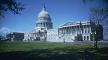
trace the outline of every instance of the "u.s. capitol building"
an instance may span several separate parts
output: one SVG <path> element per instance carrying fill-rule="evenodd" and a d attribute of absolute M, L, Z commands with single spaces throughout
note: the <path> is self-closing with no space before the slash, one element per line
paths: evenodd
<path fill-rule="evenodd" d="M 79 41 L 83 41 L 87 40 L 91 41 L 96 40 L 103 40 L 103 29 L 102 25 L 100 25 L 98 21 L 96 22 L 90 21 L 92 20 L 86 21 L 82 21 L 68 22 L 64 24 L 63 24 L 56 29 L 53 29 L 53 24 L 51 20 L 51 18 L 47 10 L 46 9 L 45 4 L 41 11 L 38 15 L 36 22 L 36 26 L 35 27 L 32 31 L 33 32 L 25 33 L 24 36 L 24 40 L 22 41 L 38 41 L 53 42 L 68 42 Z"/>

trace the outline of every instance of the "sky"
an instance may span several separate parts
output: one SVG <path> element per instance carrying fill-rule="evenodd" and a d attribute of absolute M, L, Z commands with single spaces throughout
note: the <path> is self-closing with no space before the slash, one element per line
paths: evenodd
<path fill-rule="evenodd" d="M 45 0 L 44 3 L 45 1 L 46 8 L 49 13 L 49 14 L 51 17 L 53 24 L 53 28 L 56 28 L 62 24 L 63 24 L 70 21 L 82 20 L 86 20 L 88 19 L 89 9 L 82 1 L 83 0 Z M 43 0 L 18 0 L 18 2 L 22 2 L 20 3 L 24 4 L 24 8 L 25 8 L 22 12 L 21 10 L 21 14 L 19 15 L 14 14 L 10 12 L 5 13 L 5 17 L 0 19 L 2 20 L 2 22 L 0 26 L 1 28 L 5 28 L 3 27 L 10 29 L 10 31 L 15 31 L 24 32 L 28 32 L 32 31 L 35 27 L 35 22 L 36 24 L 37 17 L 39 13 L 43 7 Z"/>
<path fill-rule="evenodd" d="M 88 20 L 88 18 L 90 14 L 90 7 L 94 6 L 98 6 L 97 2 L 88 3 L 86 4 L 81 1 L 83 0 L 16 0 L 19 2 L 23 4 L 24 6 L 22 7 L 26 8 L 22 11 L 21 10 L 21 14 L 17 15 L 18 14 L 14 14 L 11 12 L 7 12 L 3 15 L 6 17 L 0 18 L 1 22 L 0 20 L 0 32 L 6 32 L 4 33 L 9 32 L 30 32 L 35 28 L 35 24 L 37 19 L 37 17 L 40 11 L 42 10 L 43 6 L 43 2 L 45 2 L 45 4 L 47 11 L 48 11 L 53 23 L 53 28 L 56 28 L 63 24 L 67 22 L 76 21 L 84 21 Z"/>

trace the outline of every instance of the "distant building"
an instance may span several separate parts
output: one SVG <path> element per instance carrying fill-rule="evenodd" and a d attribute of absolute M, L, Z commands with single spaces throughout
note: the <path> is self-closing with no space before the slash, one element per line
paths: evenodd
<path fill-rule="evenodd" d="M 33 30 L 32 32 L 26 33 L 24 35 L 24 40 L 22 41 L 40 41 L 55 42 L 66 42 L 81 41 L 87 40 L 89 41 L 98 40 L 102 40 L 103 38 L 103 29 L 102 25 L 99 24 L 99 23 L 91 21 L 84 21 L 72 22 L 68 22 L 60 26 L 56 29 L 53 29 L 53 23 L 51 22 L 51 18 L 49 14 L 46 9 L 45 5 L 44 4 L 43 8 L 39 14 L 37 18 L 39 19 L 36 21 L 36 26 Z"/>
<path fill-rule="evenodd" d="M 24 33 L 14 32 L 12 32 L 6 35 L 7 40 L 12 41 L 22 41 L 24 38 Z"/>
<path fill-rule="evenodd" d="M 5 40 L 5 37 L 1 35 L 0 36 L 0 41 Z"/>

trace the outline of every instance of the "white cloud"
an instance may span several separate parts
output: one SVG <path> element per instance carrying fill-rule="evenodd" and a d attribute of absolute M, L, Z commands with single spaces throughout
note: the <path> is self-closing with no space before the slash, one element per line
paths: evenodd
<path fill-rule="evenodd" d="M 7 27 L 1 27 L 0 30 L 0 35 L 5 36 L 7 36 L 5 35 L 11 32 L 17 32 L 24 33 L 24 31 L 19 30 L 15 30 L 11 29 L 11 30 Z"/>
<path fill-rule="evenodd" d="M 10 32 L 11 32 L 9 28 L 5 27 L 1 27 L 0 30 L 0 35 L 4 35 Z"/>

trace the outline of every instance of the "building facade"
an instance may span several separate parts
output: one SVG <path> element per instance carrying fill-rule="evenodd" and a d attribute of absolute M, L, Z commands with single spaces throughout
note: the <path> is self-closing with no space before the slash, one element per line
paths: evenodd
<path fill-rule="evenodd" d="M 103 29 L 102 25 L 101 25 L 98 23 L 96 23 L 92 21 L 86 21 L 82 22 L 80 21 L 78 22 L 69 22 L 64 24 L 58 28 L 58 34 L 59 38 L 64 39 L 66 42 L 67 40 L 70 41 L 68 40 L 72 41 L 70 40 L 75 41 L 79 41 L 90 40 L 88 41 L 92 40 L 90 41 L 97 40 L 103 40 Z"/>
<path fill-rule="evenodd" d="M 41 11 L 38 15 L 36 22 L 36 25 L 32 32 L 28 33 L 29 34 L 25 34 L 25 36 L 24 41 L 29 40 L 31 40 L 36 41 L 34 40 L 39 41 L 46 41 L 47 39 L 47 30 L 52 29 L 53 28 L 52 24 L 53 25 L 51 21 L 51 18 L 49 14 L 46 9 L 45 4 L 44 5 Z"/>
<path fill-rule="evenodd" d="M 68 22 L 60 26 L 56 29 L 53 29 L 53 24 L 51 20 L 51 18 L 47 10 L 46 9 L 45 5 L 44 5 L 41 11 L 38 15 L 36 22 L 36 26 L 35 27 L 32 31 L 33 32 L 27 33 L 25 33 L 24 36 L 24 41 L 40 41 L 55 42 L 67 42 L 82 41 L 86 40 L 90 41 L 97 40 L 102 40 L 103 38 L 103 29 L 102 25 L 99 24 L 99 23 L 91 21 L 80 21 L 72 22 Z"/>
<path fill-rule="evenodd" d="M 24 37 L 24 33 L 16 32 L 12 32 L 6 35 L 6 39 L 10 41 L 23 41 Z"/>

